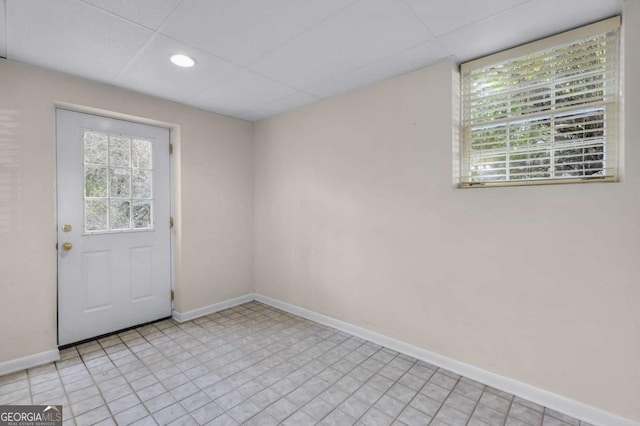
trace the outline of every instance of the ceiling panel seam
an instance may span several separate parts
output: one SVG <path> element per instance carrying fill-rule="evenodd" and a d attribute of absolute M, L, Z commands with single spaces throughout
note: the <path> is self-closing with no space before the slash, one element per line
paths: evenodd
<path fill-rule="evenodd" d="M 291 42 L 296 39 L 319 26 L 327 21 L 332 18 L 354 6 L 354 5 L 363 0 L 354 0 L 346 6 L 335 12 L 327 16 L 323 19 L 284 41 L 277 46 L 262 54 L 257 57 L 247 64 L 246 63 L 245 67 L 249 67 L 261 59 L 269 55 L 290 43 Z"/>

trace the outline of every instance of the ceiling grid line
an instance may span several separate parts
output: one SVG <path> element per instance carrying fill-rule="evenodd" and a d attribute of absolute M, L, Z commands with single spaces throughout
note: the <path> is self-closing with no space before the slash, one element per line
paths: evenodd
<path fill-rule="evenodd" d="M 147 40 L 129 60 L 120 70 L 114 78 L 117 81 L 121 76 L 131 65 L 142 53 L 151 43 L 158 34 L 157 32 L 154 32 Z"/>
<path fill-rule="evenodd" d="M 518 3 L 496 12 L 488 15 L 476 20 L 470 22 L 462 26 L 454 28 L 437 36 L 442 37 L 454 32 L 464 27 L 466 27 L 485 21 L 489 20 L 504 13 L 514 9 L 518 8 L 531 1 L 532 0 L 523 0 Z"/>
<path fill-rule="evenodd" d="M 101 12 L 111 16 L 117 19 L 123 20 L 128 23 L 145 29 L 151 31 L 155 33 L 156 31 L 155 29 L 150 27 L 122 16 L 118 14 L 96 5 L 91 3 L 86 0 L 77 0 L 87 6 L 95 9 Z"/>
<path fill-rule="evenodd" d="M 310 27 L 304 30 L 290 38 L 285 41 L 276 47 L 268 51 L 256 58 L 246 65 L 248 67 L 262 58 L 279 49 L 308 32 L 321 25 L 330 19 L 337 15 L 354 6 L 354 5 L 363 0 L 353 0 L 351 3 L 341 9 L 330 15 L 324 18 Z"/>
<path fill-rule="evenodd" d="M 431 36 L 439 45 L 446 53 L 447 51 L 447 56 L 449 57 L 453 56 L 439 39 L 429 27 L 427 24 L 420 16 L 411 6 L 407 1 L 408 0 L 402 0 L 405 5 L 419 20 L 424 26 L 425 28 Z"/>

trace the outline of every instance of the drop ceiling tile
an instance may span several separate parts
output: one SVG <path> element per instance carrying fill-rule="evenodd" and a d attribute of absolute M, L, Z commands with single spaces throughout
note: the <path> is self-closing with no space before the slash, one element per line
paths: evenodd
<path fill-rule="evenodd" d="M 448 53 L 444 50 L 436 40 L 431 40 L 359 68 L 310 88 L 306 89 L 306 91 L 321 98 L 332 96 L 380 81 L 427 66 L 448 57 Z"/>
<path fill-rule="evenodd" d="M 352 4 L 355 0 L 331 0 L 311 1 L 289 0 L 255 0 L 251 1 L 223 0 L 210 1 L 184 0 L 163 26 L 161 30 L 164 34 L 241 65 L 245 65 L 344 8 Z"/>
<path fill-rule="evenodd" d="M 251 64 L 248 68 L 300 89 L 310 87 L 374 61 L 428 40 L 430 35 L 422 23 L 416 16 L 403 2 L 383 0 L 368 0 L 359 2 L 296 38 L 272 53 Z"/>
<path fill-rule="evenodd" d="M 523 3 L 530 0 L 467 0 L 445 1 L 405 0 L 409 6 L 413 9 L 432 32 L 436 36 L 443 34 L 462 27 Z"/>
<path fill-rule="evenodd" d="M 101 81 L 111 81 L 152 35 L 151 31 L 108 14 L 84 3 L 73 0 L 56 1 L 44 0 L 32 0 L 28 1 L 11 0 L 7 1 L 7 55 L 9 59 L 28 63 Z"/>
<path fill-rule="evenodd" d="M 250 121 L 256 121 L 273 116 L 279 113 L 297 108 L 318 101 L 318 98 L 303 92 L 297 92 L 286 97 L 262 106 L 251 111 L 241 115 L 240 118 Z"/>
<path fill-rule="evenodd" d="M 445 48 L 461 62 L 463 62 L 561 32 L 609 17 L 620 12 L 622 7 L 621 0 L 531 0 L 526 3 L 493 16 L 484 20 L 439 37 Z"/>
<path fill-rule="evenodd" d="M 6 27 L 5 0 L 0 0 L 0 57 L 6 57 Z"/>
<path fill-rule="evenodd" d="M 180 0 L 83 0 L 83 1 L 113 13 L 124 18 L 140 24 L 148 28 L 157 29 L 164 21 L 180 2 Z"/>
<path fill-rule="evenodd" d="M 239 70 L 217 81 L 194 97 L 192 104 L 201 108 L 218 112 L 225 115 L 238 116 L 259 106 L 276 101 L 294 93 L 294 89 L 252 72 L 244 69 Z"/>
<path fill-rule="evenodd" d="M 138 91 L 181 102 L 187 102 L 195 95 L 215 81 L 223 78 L 238 70 L 237 66 L 206 53 L 178 42 L 160 34 L 156 34 L 152 39 L 118 77 L 116 83 L 126 87 Z M 189 54 L 196 61 L 196 65 L 191 68 L 182 68 L 176 66 L 169 61 L 170 56 L 177 53 Z"/>

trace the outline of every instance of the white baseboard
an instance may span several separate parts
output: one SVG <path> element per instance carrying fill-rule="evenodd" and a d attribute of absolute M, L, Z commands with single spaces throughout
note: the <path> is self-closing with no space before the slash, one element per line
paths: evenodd
<path fill-rule="evenodd" d="M 596 425 L 607 426 L 639 426 L 639 423 L 533 386 L 507 377 L 502 376 L 407 343 L 334 318 L 272 298 L 258 294 L 254 294 L 255 300 L 318 323 L 326 325 L 362 338 L 432 364 L 493 387 L 518 396 L 544 406 Z"/>
<path fill-rule="evenodd" d="M 22 357 L 2 362 L 0 362 L 0 376 L 49 363 L 60 359 L 60 357 L 58 349 L 53 349 L 51 350 Z"/>
<path fill-rule="evenodd" d="M 203 316 L 211 314 L 222 310 L 248 302 L 253 301 L 255 298 L 253 292 L 245 295 L 217 303 L 193 310 L 181 313 L 173 309 L 172 318 L 181 323 Z"/>

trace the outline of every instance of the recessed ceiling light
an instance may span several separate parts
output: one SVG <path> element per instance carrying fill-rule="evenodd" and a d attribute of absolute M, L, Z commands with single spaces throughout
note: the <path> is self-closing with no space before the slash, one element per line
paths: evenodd
<path fill-rule="evenodd" d="M 195 60 L 190 57 L 186 55 L 182 54 L 176 54 L 172 56 L 171 55 L 170 61 L 174 64 L 181 67 L 193 67 L 195 64 Z"/>

